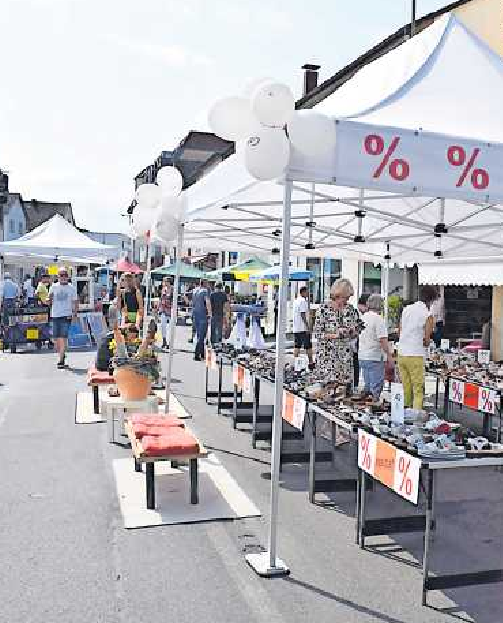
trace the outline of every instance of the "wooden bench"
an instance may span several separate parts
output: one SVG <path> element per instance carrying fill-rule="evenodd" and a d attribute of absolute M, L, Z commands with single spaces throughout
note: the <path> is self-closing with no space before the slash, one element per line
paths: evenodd
<path fill-rule="evenodd" d="M 116 383 L 115 378 L 106 371 L 98 371 L 93 364 L 88 370 L 87 377 L 87 384 L 92 388 L 93 396 L 94 413 L 99 414 L 99 386 L 113 385 Z"/>
<path fill-rule="evenodd" d="M 148 455 L 143 448 L 142 440 L 136 437 L 131 421 L 127 420 L 125 424 L 125 429 L 130 441 L 135 463 L 135 471 L 141 472 L 143 463 L 145 464 L 146 484 L 146 503 L 147 509 L 155 510 L 155 463 L 159 461 L 170 461 L 173 467 L 180 461 L 188 461 L 189 465 L 190 491 L 190 504 L 198 504 L 199 500 L 198 491 L 198 459 L 206 457 L 208 453 L 199 440 L 191 433 L 187 431 L 196 443 L 198 448 L 197 452 L 185 453 L 180 453 L 177 448 L 173 448 L 173 452 L 168 449 L 161 455 Z M 169 438 L 169 433 L 165 436 Z"/>

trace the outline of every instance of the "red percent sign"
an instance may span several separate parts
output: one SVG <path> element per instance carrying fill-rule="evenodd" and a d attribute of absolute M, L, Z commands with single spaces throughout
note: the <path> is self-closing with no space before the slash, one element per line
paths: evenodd
<path fill-rule="evenodd" d="M 452 385 L 453 395 L 452 399 L 461 401 L 463 398 L 461 390 L 461 385 L 459 382 L 453 381 Z"/>
<path fill-rule="evenodd" d="M 484 411 L 486 410 L 492 412 L 493 410 L 493 403 L 490 398 L 491 395 L 489 390 L 483 388 L 481 389 L 482 405 L 482 410 Z"/>
<path fill-rule="evenodd" d="M 405 493 L 409 496 L 411 495 L 413 486 L 412 479 L 408 475 L 409 470 L 411 461 L 410 458 L 406 463 L 405 457 L 401 456 L 399 460 L 399 472 L 402 476 L 402 480 L 399 489 L 401 493 L 405 486 Z"/>
<path fill-rule="evenodd" d="M 471 172 L 470 180 L 473 188 L 479 190 L 487 189 L 490 180 L 488 172 L 484 169 L 478 168 L 473 168 L 476 160 L 480 152 L 480 148 L 474 148 L 467 162 L 467 155 L 464 148 L 457 145 L 453 145 L 448 148 L 447 153 L 447 159 L 450 165 L 457 167 L 463 167 L 462 172 L 456 183 L 456 187 L 461 187 L 464 183 L 469 173 Z"/>
<path fill-rule="evenodd" d="M 362 465 L 364 469 L 370 470 L 371 466 L 371 458 L 369 453 L 369 449 L 370 437 L 361 436 L 361 448 L 363 452 L 363 456 Z"/>
<path fill-rule="evenodd" d="M 400 137 L 395 136 L 388 147 L 378 167 L 373 174 L 373 178 L 379 178 L 389 163 L 388 171 L 391 178 L 397 181 L 403 181 L 409 176 L 410 170 L 410 164 L 405 160 L 400 158 L 394 159 L 390 162 L 390 158 L 394 153 L 400 141 Z M 381 156 L 385 149 L 386 145 L 383 137 L 379 135 L 374 134 L 365 136 L 364 143 L 364 149 L 367 154 L 373 156 Z"/>

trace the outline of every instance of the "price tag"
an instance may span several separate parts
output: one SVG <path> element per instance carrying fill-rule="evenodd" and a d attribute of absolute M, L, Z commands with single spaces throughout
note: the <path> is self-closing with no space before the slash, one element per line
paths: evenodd
<path fill-rule="evenodd" d="M 391 383 L 391 421 L 401 426 L 404 422 L 404 394 L 403 385 L 398 383 Z"/>
<path fill-rule="evenodd" d="M 307 404 L 305 400 L 285 390 L 283 391 L 282 414 L 282 418 L 291 424 L 295 428 L 299 430 L 303 430 Z"/>
<path fill-rule="evenodd" d="M 489 364 L 490 362 L 490 350 L 482 349 L 478 351 L 477 356 L 478 362 L 481 364 Z"/>
<path fill-rule="evenodd" d="M 484 413 L 487 413 L 493 415 L 495 414 L 497 405 L 499 398 L 497 392 L 488 388 L 480 387 L 478 394 L 478 410 Z"/>
<path fill-rule="evenodd" d="M 442 340 L 441 338 L 440 348 L 442 351 L 446 351 L 449 350 L 450 346 L 450 342 L 449 339 L 447 339 L 443 338 Z"/>
<path fill-rule="evenodd" d="M 464 382 L 454 379 L 450 379 L 449 384 L 449 400 L 455 403 L 459 404 L 463 404 L 464 400 Z"/>
<path fill-rule="evenodd" d="M 250 370 L 249 370 L 245 368 L 244 370 L 243 383 L 243 391 L 246 395 L 250 395 L 251 393 L 252 382 L 251 381 L 251 375 Z"/>
<path fill-rule="evenodd" d="M 421 464 L 421 460 L 407 453 L 397 449 L 392 445 L 378 438 L 359 429 L 358 434 L 358 466 L 363 470 L 413 504 L 417 504 L 419 485 L 419 479 Z"/>

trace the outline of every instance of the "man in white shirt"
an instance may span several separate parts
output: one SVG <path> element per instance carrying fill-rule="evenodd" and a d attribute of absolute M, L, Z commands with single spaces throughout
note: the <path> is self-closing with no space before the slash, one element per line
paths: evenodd
<path fill-rule="evenodd" d="M 299 289 L 299 295 L 295 300 L 293 306 L 293 322 L 294 344 L 294 358 L 298 357 L 302 347 L 306 349 L 309 361 L 309 370 L 314 369 L 313 354 L 309 316 L 308 288 L 304 286 Z"/>
<path fill-rule="evenodd" d="M 385 369 L 385 357 L 389 365 L 393 365 L 393 356 L 388 341 L 388 331 L 384 320 L 380 315 L 382 300 L 378 294 L 372 294 L 366 302 L 367 310 L 362 317 L 365 327 L 359 337 L 359 348 L 358 355 L 360 368 L 363 374 L 366 393 L 371 394 L 374 400 L 379 400 L 384 385 Z"/>
<path fill-rule="evenodd" d="M 49 290 L 49 299 L 51 307 L 51 313 L 53 328 L 53 336 L 59 357 L 57 367 L 61 369 L 66 367 L 65 358 L 69 328 L 71 324 L 72 318 L 76 317 L 78 309 L 78 298 L 76 290 L 68 281 L 69 277 L 67 269 L 62 266 L 58 272 L 58 282 L 52 285 Z"/>
<path fill-rule="evenodd" d="M 23 291 L 26 302 L 27 301 L 34 298 L 35 294 L 35 290 L 33 285 L 32 280 L 30 275 L 27 275 L 25 280 L 23 284 Z"/>

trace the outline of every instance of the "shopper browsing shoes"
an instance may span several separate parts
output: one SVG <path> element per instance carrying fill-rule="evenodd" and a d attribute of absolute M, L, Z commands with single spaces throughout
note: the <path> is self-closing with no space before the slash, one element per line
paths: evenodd
<path fill-rule="evenodd" d="M 311 335 L 311 329 L 309 315 L 308 288 L 304 286 L 299 289 L 299 296 L 295 299 L 293 307 L 293 322 L 294 344 L 294 357 L 298 358 L 301 347 L 306 349 L 309 361 L 309 369 L 314 370 L 313 353 Z"/>
<path fill-rule="evenodd" d="M 52 285 L 49 290 L 49 300 L 51 307 L 51 313 L 53 329 L 53 335 L 58 355 L 58 362 L 57 367 L 62 368 L 66 367 L 65 358 L 67 346 L 68 331 L 73 317 L 76 317 L 78 309 L 78 298 L 76 290 L 69 282 L 69 277 L 66 268 L 60 268 L 58 272 L 58 282 Z"/>

